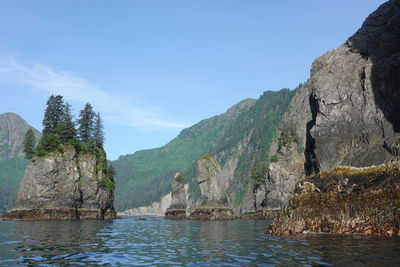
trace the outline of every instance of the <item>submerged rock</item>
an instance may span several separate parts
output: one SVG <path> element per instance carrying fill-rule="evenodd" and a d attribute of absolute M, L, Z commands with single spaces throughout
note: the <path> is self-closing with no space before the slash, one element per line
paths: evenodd
<path fill-rule="evenodd" d="M 17 200 L 14 209 L 8 213 L 4 214 L 1 219 L 31 220 L 76 219 L 114 219 L 116 216 L 113 205 L 114 195 L 114 183 L 106 174 L 104 169 L 105 159 L 104 150 L 100 154 L 90 153 L 83 154 L 78 152 L 72 147 L 63 147 L 63 152 L 55 152 L 50 156 L 42 158 L 33 158 L 27 168 L 23 179 L 21 182 Z"/>
<path fill-rule="evenodd" d="M 290 201 L 288 207 L 279 213 L 267 232 L 273 234 L 284 235 L 307 232 L 322 232 L 346 234 L 355 233 L 369 234 L 385 236 L 400 236 L 400 162 L 390 164 L 364 168 L 342 167 L 320 173 L 303 179 L 297 184 L 294 197 Z"/>

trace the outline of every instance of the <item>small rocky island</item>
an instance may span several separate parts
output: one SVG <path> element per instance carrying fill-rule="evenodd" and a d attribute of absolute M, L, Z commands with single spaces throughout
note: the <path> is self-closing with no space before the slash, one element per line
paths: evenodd
<path fill-rule="evenodd" d="M 188 219 L 199 220 L 229 220 L 234 218 L 234 211 L 229 207 L 227 198 L 226 197 L 226 191 L 229 184 L 226 179 L 222 179 L 223 172 L 221 167 L 213 155 L 209 153 L 207 153 L 200 158 L 197 162 L 196 169 L 196 179 L 200 187 L 202 199 L 201 206 L 194 209 Z"/>
<path fill-rule="evenodd" d="M 175 175 L 172 182 L 171 204 L 170 206 L 165 213 L 165 218 L 168 219 L 172 219 L 177 220 L 186 219 L 186 213 L 187 203 L 185 186 L 182 182 L 183 178 L 182 174 L 178 172 Z"/>
<path fill-rule="evenodd" d="M 94 113 L 91 104 L 86 104 L 85 108 L 80 112 L 80 117 L 77 123 L 79 128 L 75 130 L 75 123 L 73 122 L 69 104 L 64 104 L 62 96 L 51 96 L 48 101 L 43 122 L 43 135 L 37 147 L 35 147 L 35 137 L 32 131 L 27 132 L 24 142 L 24 153 L 30 161 L 21 182 L 15 208 L 1 217 L 2 220 L 67 220 L 90 219 L 116 219 L 113 203 L 114 199 L 114 171 L 112 166 L 108 166 L 105 152 L 103 148 L 104 139 L 102 122 L 99 114 Z"/>

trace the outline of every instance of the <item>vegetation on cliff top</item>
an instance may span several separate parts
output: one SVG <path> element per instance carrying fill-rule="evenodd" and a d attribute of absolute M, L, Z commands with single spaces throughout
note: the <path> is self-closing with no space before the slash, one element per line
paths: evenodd
<path fill-rule="evenodd" d="M 96 158 L 97 171 L 102 172 L 101 179 L 98 180 L 100 186 L 109 192 L 115 188 L 114 177 L 115 172 L 112 166 L 107 165 L 106 153 L 103 148 L 104 140 L 104 135 L 102 121 L 99 113 L 95 113 L 91 104 L 87 103 L 84 108 L 79 114 L 79 119 L 75 122 L 71 113 L 71 107 L 68 103 L 64 103 L 62 95 L 51 95 L 48 99 L 43 121 L 43 134 L 36 148 L 35 145 L 35 136 L 31 129 L 27 131 L 24 140 L 24 151 L 27 159 L 46 157 L 55 152 L 62 152 L 65 147 L 71 146 L 75 148 L 78 153 L 85 154 L 94 154 Z"/>

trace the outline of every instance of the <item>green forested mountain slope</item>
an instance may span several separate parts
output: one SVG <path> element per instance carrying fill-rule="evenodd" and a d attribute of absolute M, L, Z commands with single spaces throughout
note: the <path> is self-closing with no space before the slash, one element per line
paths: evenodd
<path fill-rule="evenodd" d="M 213 149 L 217 145 L 227 129 L 231 127 L 236 121 L 238 116 L 252 107 L 257 100 L 251 99 L 245 99 L 232 107 L 225 113 L 202 121 L 184 130 L 174 139 L 164 146 L 159 148 L 139 151 L 133 154 L 122 156 L 112 163 L 116 171 L 116 188 L 115 205 L 118 211 L 130 208 L 149 204 L 153 201 L 158 201 L 162 195 L 168 193 L 171 189 L 171 179 L 176 171 L 181 171 L 187 169 L 203 154 Z"/>
<path fill-rule="evenodd" d="M 19 183 L 23 176 L 29 160 L 19 157 L 15 157 L 13 158 L 0 160 L 0 213 L 2 213 L 13 208 L 14 203 L 16 199 L 17 194 L 19 187 Z"/>
<path fill-rule="evenodd" d="M 216 148 L 212 153 L 217 156 L 219 163 L 223 165 L 226 161 L 235 156 L 239 157 L 237 166 L 234 171 L 234 174 L 230 181 L 227 194 L 232 206 L 237 207 L 243 205 L 243 198 L 245 194 L 251 195 L 252 188 L 251 179 L 251 171 L 256 160 L 258 160 L 262 165 L 268 164 L 269 160 L 268 154 L 271 144 L 282 118 L 283 114 L 288 110 L 290 102 L 298 90 L 303 85 L 299 85 L 295 90 L 283 89 L 279 91 L 268 91 L 264 92 L 256 103 L 246 112 L 242 113 L 224 134 Z M 239 143 L 243 146 L 240 155 L 233 155 L 233 151 L 237 148 Z"/>
<path fill-rule="evenodd" d="M 19 183 L 25 171 L 28 161 L 24 157 L 22 150 L 23 150 L 23 139 L 27 131 L 32 128 L 34 130 L 37 141 L 41 136 L 40 132 L 27 124 L 21 117 L 14 113 L 5 113 L 0 115 L 0 213 L 12 208 L 16 197 L 19 186 Z"/>
<path fill-rule="evenodd" d="M 229 193 L 232 201 L 238 204 L 242 201 L 243 195 L 249 189 L 250 172 L 255 159 L 258 158 L 264 161 L 268 160 L 267 156 L 273 137 L 284 112 L 288 109 L 289 103 L 297 90 L 283 89 L 279 91 L 266 91 L 258 100 L 246 99 L 234 106 L 225 113 L 202 121 L 195 125 L 182 131 L 179 135 L 164 147 L 148 150 L 139 151 L 131 155 L 122 156 L 112 163 L 116 170 L 116 198 L 115 202 L 117 210 L 122 210 L 151 204 L 152 201 L 156 201 L 171 190 L 171 179 L 176 171 L 182 171 L 186 177 L 186 181 L 190 184 L 189 189 L 193 198 L 199 197 L 196 182 L 191 179 L 195 176 L 194 164 L 204 153 L 211 153 L 217 156 L 219 161 L 223 165 L 232 155 L 234 148 L 247 136 L 249 141 L 243 155 L 239 158 L 239 162 L 235 172 L 234 178 L 229 188 Z"/>

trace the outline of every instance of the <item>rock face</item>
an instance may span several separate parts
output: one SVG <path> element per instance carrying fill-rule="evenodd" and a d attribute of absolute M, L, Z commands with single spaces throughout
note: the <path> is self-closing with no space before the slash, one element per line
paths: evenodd
<path fill-rule="evenodd" d="M 356 233 L 369 234 L 385 236 L 400 236 L 400 161 L 392 164 L 364 168 L 342 167 L 320 173 L 301 180 L 297 185 L 294 196 L 291 200 L 287 209 L 279 214 L 271 226 L 268 232 L 273 234 L 282 235 L 307 232 L 324 232 L 345 234 Z"/>
<path fill-rule="evenodd" d="M 287 206 L 270 227 L 269 232 L 275 234 L 288 234 L 306 231 L 338 233 L 361 233 L 378 235 L 399 236 L 400 191 L 399 182 L 400 132 L 400 0 L 391 0 L 382 5 L 366 19 L 360 30 L 341 46 L 324 54 L 313 63 L 309 85 L 311 92 L 309 99 L 312 117 L 307 124 L 305 159 L 305 170 L 308 177 L 301 180 L 296 187 L 294 195 Z"/>
<path fill-rule="evenodd" d="M 229 181 L 223 178 L 223 171 L 220 165 L 212 154 L 205 154 L 198 160 L 197 165 L 196 173 L 197 173 L 196 179 L 199 185 L 201 191 L 202 199 L 202 206 L 226 206 L 228 203 L 226 196 L 226 191 L 229 185 Z"/>
<path fill-rule="evenodd" d="M 281 133 L 279 140 L 279 146 L 277 152 L 273 157 L 274 161 L 269 164 L 266 181 L 267 195 L 267 207 L 272 208 L 282 208 L 287 204 L 293 193 L 295 186 L 299 179 L 304 173 L 304 161 L 302 156 L 298 150 L 298 145 L 296 142 L 294 134 L 290 129 Z"/>
<path fill-rule="evenodd" d="M 114 189 L 105 187 L 101 185 L 106 175 L 98 168 L 96 156 L 92 154 L 78 154 L 74 148 L 70 147 L 65 147 L 62 153 L 57 152 L 46 158 L 35 158 L 29 163 L 23 179 L 21 182 L 15 207 L 12 211 L 6 214 L 1 218 L 6 219 L 37 220 L 60 219 L 113 219 L 116 217 L 113 206 L 114 194 Z"/>
<path fill-rule="evenodd" d="M 201 206 L 194 209 L 188 219 L 199 220 L 224 220 L 233 219 L 234 214 L 232 209 L 228 207 L 228 201 L 226 195 L 226 191 L 229 185 L 229 182 L 234 173 L 226 174 L 214 156 L 213 154 L 207 153 L 200 158 L 197 162 L 196 171 L 196 180 L 200 188 L 201 194 Z M 225 171 L 234 171 L 234 168 L 230 168 L 228 163 Z"/>
<path fill-rule="evenodd" d="M 35 133 L 37 140 L 41 139 L 40 138 L 40 132 L 30 126 L 20 117 L 14 113 L 5 113 L 0 115 L 0 160 L 16 157 L 23 157 L 23 140 L 26 133 L 29 129 L 33 129 Z"/>
<path fill-rule="evenodd" d="M 344 44 L 338 48 L 324 54 L 312 64 L 310 84 L 311 91 L 310 104 L 312 112 L 312 119 L 309 124 L 309 128 L 306 153 L 307 163 L 306 168 L 308 174 L 315 173 L 342 165 L 348 165 L 361 167 L 384 163 L 399 159 L 400 155 L 400 28 L 400 0 L 392 0 L 387 2 L 369 16 L 360 29 Z"/>
<path fill-rule="evenodd" d="M 299 180 L 305 174 L 304 169 L 305 157 L 303 152 L 306 144 L 307 124 L 311 119 L 311 111 L 309 105 L 310 90 L 308 82 L 300 87 L 290 103 L 288 111 L 284 114 L 277 133 L 271 145 L 270 156 L 273 159 L 268 168 L 266 183 L 267 195 L 266 197 L 267 201 L 266 206 L 269 208 L 282 208 L 287 204 L 293 193 L 296 184 Z"/>
<path fill-rule="evenodd" d="M 182 174 L 178 172 L 175 175 L 172 182 L 171 204 L 169 208 L 167 210 L 165 214 L 165 218 L 168 219 L 185 219 L 186 217 L 187 198 L 184 184 L 182 183 L 183 179 L 183 178 Z"/>

